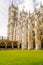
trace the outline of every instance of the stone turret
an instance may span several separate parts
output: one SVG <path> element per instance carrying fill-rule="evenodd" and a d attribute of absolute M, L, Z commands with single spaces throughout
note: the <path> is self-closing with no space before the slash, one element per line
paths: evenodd
<path fill-rule="evenodd" d="M 27 32 L 26 29 L 27 31 L 26 24 L 26 17 L 27 15 L 23 9 L 23 11 L 21 15 L 22 20 L 21 20 L 22 32 L 22 49 L 27 49 L 27 41 L 26 38 L 27 40 L 26 34 L 27 36 Z"/>
<path fill-rule="evenodd" d="M 40 34 L 40 29 L 39 20 L 38 16 L 39 18 L 38 13 L 36 9 L 35 13 L 34 18 L 35 16 L 35 42 L 36 50 L 37 50 L 41 49 L 41 45 Z"/>
<path fill-rule="evenodd" d="M 10 7 L 9 7 L 8 20 L 8 34 L 9 40 L 13 40 L 11 41 L 16 40 L 16 25 L 18 17 L 18 7 L 16 6 L 14 6 L 13 1 Z"/>
<path fill-rule="evenodd" d="M 28 24 L 28 49 L 33 49 L 33 45 L 32 34 L 32 21 L 30 11 L 29 13 Z"/>

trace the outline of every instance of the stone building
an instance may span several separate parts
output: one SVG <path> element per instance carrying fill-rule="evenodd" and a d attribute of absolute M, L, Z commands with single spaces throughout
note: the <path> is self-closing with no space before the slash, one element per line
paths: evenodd
<path fill-rule="evenodd" d="M 18 47 L 22 46 L 21 47 L 21 49 L 37 49 L 35 50 L 43 48 L 43 7 L 41 3 L 40 6 L 38 9 L 34 8 L 34 10 L 32 14 L 30 12 L 28 13 L 23 10 L 22 11 L 22 12 L 19 11 L 18 6 L 16 6 L 12 3 L 10 7 L 9 6 L 8 15 L 8 37 L 10 41 L 18 41 Z"/>

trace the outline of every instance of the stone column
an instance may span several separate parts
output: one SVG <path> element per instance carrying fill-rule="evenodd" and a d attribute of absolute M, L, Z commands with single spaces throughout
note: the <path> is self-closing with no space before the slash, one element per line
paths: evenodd
<path fill-rule="evenodd" d="M 28 49 L 33 49 L 33 45 L 32 34 L 32 23 L 31 14 L 29 12 L 28 24 Z"/>
<path fill-rule="evenodd" d="M 26 27 L 24 25 L 22 32 L 22 49 L 27 49 L 27 42 L 26 37 L 27 39 L 26 34 Z"/>
<path fill-rule="evenodd" d="M 10 38 L 11 42 L 13 39 L 13 35 L 14 31 L 13 28 L 13 24 L 10 24 Z"/>
<path fill-rule="evenodd" d="M 40 36 L 40 32 L 39 28 L 37 29 L 35 29 L 35 42 L 36 50 L 41 49 L 41 43 Z"/>
<path fill-rule="evenodd" d="M 13 45 L 13 41 L 12 44 L 12 50 L 14 48 Z"/>
<path fill-rule="evenodd" d="M 33 42 L 31 32 L 29 30 L 28 35 L 28 49 L 33 49 Z"/>
<path fill-rule="evenodd" d="M 20 45 L 18 41 L 18 50 L 20 47 Z"/>
<path fill-rule="evenodd" d="M 13 39 L 14 42 L 15 40 L 15 26 L 14 28 Z"/>
<path fill-rule="evenodd" d="M 13 41 L 16 41 L 16 23 L 15 21 L 14 28 L 13 37 Z"/>
<path fill-rule="evenodd" d="M 22 49 L 27 49 L 27 45 L 26 38 L 24 37 L 22 37 Z M 24 36 L 26 35 L 24 34 L 23 34 Z"/>
<path fill-rule="evenodd" d="M 7 41 L 6 43 L 6 50 L 7 48 Z"/>
<path fill-rule="evenodd" d="M 38 16 L 39 15 L 35 14 L 35 42 L 36 50 L 37 50 L 41 49 L 41 45 L 40 34 L 40 26 L 38 18 Z"/>

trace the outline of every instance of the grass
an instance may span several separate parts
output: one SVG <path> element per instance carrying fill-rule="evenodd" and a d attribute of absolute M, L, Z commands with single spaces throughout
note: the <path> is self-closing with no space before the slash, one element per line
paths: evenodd
<path fill-rule="evenodd" d="M 0 53 L 0 65 L 42 65 L 43 63 L 43 50 L 36 50 L 38 51 L 34 50 L 1 50 Z"/>

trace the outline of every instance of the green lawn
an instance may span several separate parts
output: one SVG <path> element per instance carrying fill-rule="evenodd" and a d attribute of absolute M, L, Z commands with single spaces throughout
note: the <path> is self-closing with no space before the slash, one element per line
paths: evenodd
<path fill-rule="evenodd" d="M 0 65 L 42 65 L 43 63 L 43 50 L 37 50 L 39 51 L 33 50 L 0 50 Z"/>

